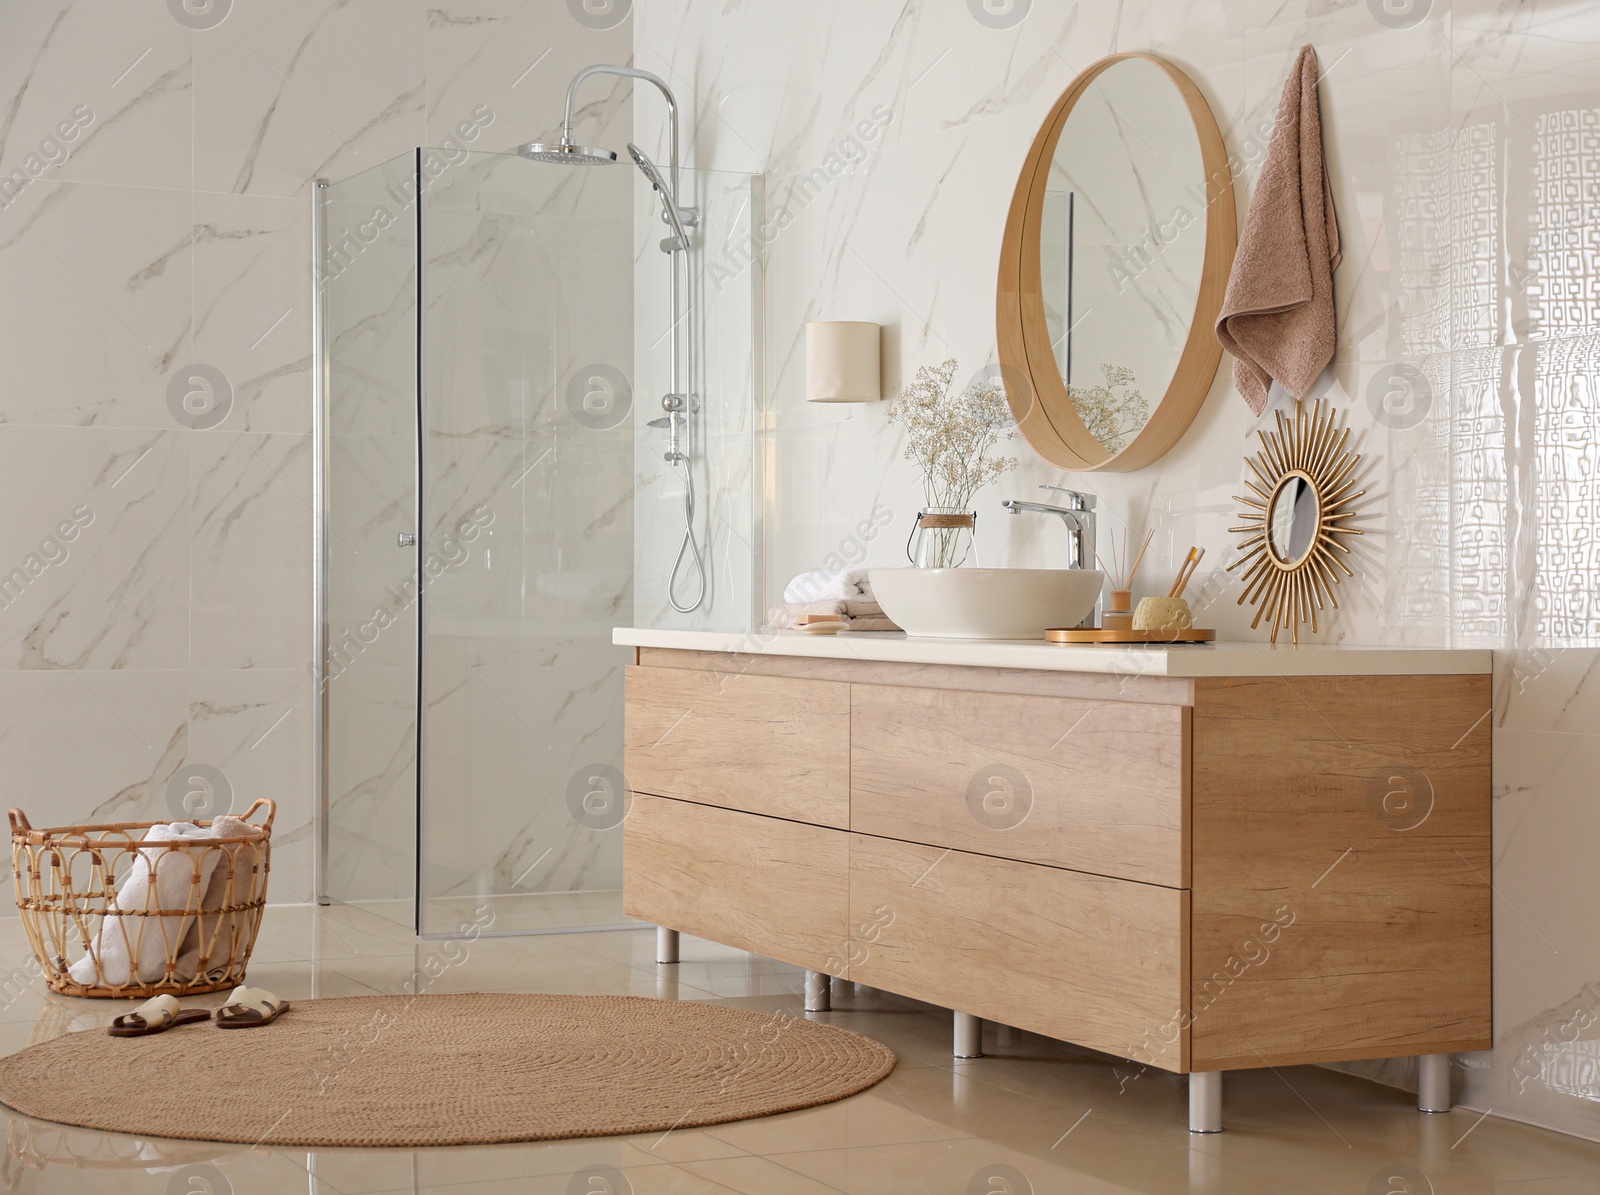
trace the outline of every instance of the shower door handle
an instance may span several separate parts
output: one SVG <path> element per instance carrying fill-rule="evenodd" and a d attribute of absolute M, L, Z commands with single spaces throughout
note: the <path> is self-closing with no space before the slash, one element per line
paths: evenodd
<path fill-rule="evenodd" d="M 414 547 L 417 543 L 415 534 L 400 531 L 397 535 L 397 546 L 401 548 Z"/>

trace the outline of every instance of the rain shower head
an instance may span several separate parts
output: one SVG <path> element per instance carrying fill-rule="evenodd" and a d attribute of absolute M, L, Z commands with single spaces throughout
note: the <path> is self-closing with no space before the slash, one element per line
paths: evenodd
<path fill-rule="evenodd" d="M 557 144 L 531 143 L 517 147 L 517 152 L 520 156 L 535 161 L 568 165 L 611 165 L 619 159 L 615 152 L 602 148 L 582 147 L 563 140 Z"/>
<path fill-rule="evenodd" d="M 677 101 L 670 87 L 657 75 L 631 67 L 597 64 L 582 69 L 573 76 L 567 88 L 559 140 L 556 144 L 533 143 L 517 147 L 518 155 L 535 161 L 575 165 L 604 165 L 618 162 L 618 155 L 612 151 L 578 146 L 574 143 L 577 94 L 584 81 L 595 75 L 607 75 L 642 80 L 659 89 L 668 109 L 670 131 L 670 156 L 666 165 L 671 188 L 661 183 L 661 175 L 635 147 L 629 145 L 630 153 L 667 202 L 667 222 L 687 228 L 696 226 L 699 217 L 695 207 L 683 204 L 679 183 L 679 129 Z"/>

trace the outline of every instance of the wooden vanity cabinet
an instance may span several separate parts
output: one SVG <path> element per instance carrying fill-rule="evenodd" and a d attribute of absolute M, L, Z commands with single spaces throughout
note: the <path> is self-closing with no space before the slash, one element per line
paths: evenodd
<path fill-rule="evenodd" d="M 626 777 L 635 797 L 625 828 L 624 907 L 631 917 L 1179 1073 L 1488 1049 L 1491 1043 L 1489 675 L 1267 676 L 1183 679 L 640 648 L 627 676 Z"/>

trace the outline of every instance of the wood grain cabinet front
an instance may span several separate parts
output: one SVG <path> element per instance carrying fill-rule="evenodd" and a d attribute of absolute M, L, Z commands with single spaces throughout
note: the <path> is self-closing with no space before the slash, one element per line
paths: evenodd
<path fill-rule="evenodd" d="M 841 831 L 635 793 L 624 827 L 624 912 L 629 916 L 814 970 L 838 971 L 847 934 L 848 834 Z"/>
<path fill-rule="evenodd" d="M 850 932 L 846 978 L 1176 1072 L 1187 1067 L 1187 892 L 1077 872 L 854 834 L 850 836 Z"/>
<path fill-rule="evenodd" d="M 850 685 L 836 682 L 748 675 L 736 672 L 629 666 L 626 681 L 625 772 L 632 790 L 844 829 L 849 825 Z"/>
<path fill-rule="evenodd" d="M 836 976 L 1173 1071 L 1194 1072 L 1480 1050 L 1492 1047 L 1491 677 L 1487 674 L 1206 677 L 1131 694 L 1035 674 L 954 670 L 882 673 L 858 660 L 754 660 L 745 671 L 690 653 L 665 653 L 627 675 L 627 776 L 635 795 L 625 827 L 624 909 L 632 916 Z"/>
<path fill-rule="evenodd" d="M 982 692 L 853 684 L 851 690 L 850 827 L 861 832 L 1174 887 L 1188 886 L 1185 840 L 1188 779 L 1189 712 L 1185 707 Z"/>

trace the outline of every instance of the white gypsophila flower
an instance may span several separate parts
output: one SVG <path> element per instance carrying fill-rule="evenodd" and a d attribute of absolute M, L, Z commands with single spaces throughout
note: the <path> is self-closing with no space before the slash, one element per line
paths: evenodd
<path fill-rule="evenodd" d="M 974 493 L 1017 466 L 1016 458 L 988 456 L 1000 441 L 1013 438 L 1017 430 L 1002 387 L 992 383 L 975 383 L 959 394 L 950 390 L 957 367 L 956 359 L 947 359 L 935 367 L 919 367 L 915 379 L 903 388 L 888 412 L 889 421 L 904 425 L 908 437 L 904 457 L 920 466 L 927 506 L 966 510 Z"/>
<path fill-rule="evenodd" d="M 1135 386 L 1136 382 L 1134 371 L 1130 367 L 1101 363 L 1105 384 L 1094 387 L 1067 387 L 1070 400 L 1091 435 L 1110 453 L 1116 453 L 1126 446 L 1129 439 L 1143 427 L 1149 416 L 1149 403 Z"/>

